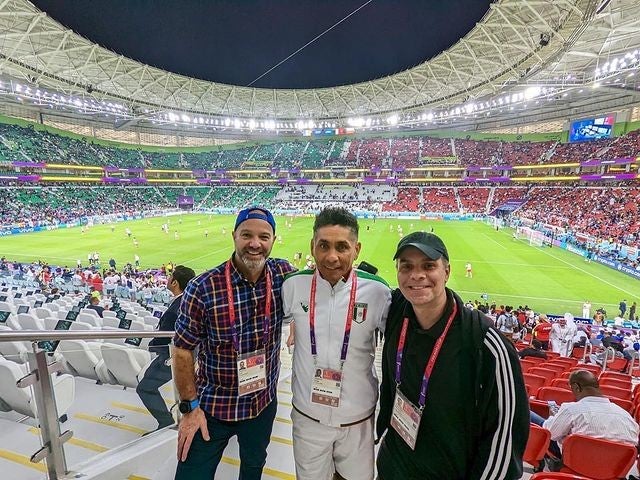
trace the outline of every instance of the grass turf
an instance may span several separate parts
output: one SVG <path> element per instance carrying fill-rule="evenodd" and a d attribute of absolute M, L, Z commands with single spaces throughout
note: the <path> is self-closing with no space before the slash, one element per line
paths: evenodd
<path fill-rule="evenodd" d="M 509 229 L 497 231 L 482 222 L 379 220 L 360 220 L 360 240 L 363 246 L 358 260 L 365 260 L 379 268 L 379 274 L 392 285 L 396 284 L 393 254 L 400 237 L 395 228 L 400 224 L 406 234 L 413 230 L 428 230 L 432 227 L 448 246 L 451 262 L 451 276 L 447 284 L 466 300 L 479 299 L 481 294 L 488 294 L 490 302 L 517 306 L 527 304 L 537 311 L 552 313 L 570 312 L 580 316 L 582 303 L 588 298 L 592 304 L 592 311 L 603 305 L 611 318 L 616 314 L 618 302 L 625 298 L 628 304 L 640 297 L 640 282 L 614 270 L 595 263 L 586 263 L 582 258 L 557 248 L 533 247 L 525 241 L 514 240 Z M 157 267 L 169 261 L 190 266 L 198 273 L 219 264 L 230 256 L 233 248 L 231 235 L 234 217 L 190 214 L 180 216 L 160 217 L 115 224 L 113 233 L 110 225 L 97 225 L 82 234 L 80 228 L 63 229 L 0 238 L 0 255 L 22 261 L 45 260 L 52 264 L 74 266 L 78 258 L 86 265 L 88 252 L 98 251 L 103 265 L 113 256 L 119 267 L 134 260 L 134 254 L 139 254 L 142 268 Z M 292 228 L 286 227 L 282 216 L 278 221 L 277 235 L 282 236 L 282 243 L 276 241 L 271 256 L 293 259 L 293 254 L 298 251 L 308 254 L 313 221 L 312 217 L 291 217 Z M 124 232 L 128 226 L 140 244 L 137 248 Z M 465 265 L 469 261 L 473 266 L 473 278 L 465 278 Z M 170 234 L 163 233 L 160 226 L 169 219 Z M 204 234 L 206 228 L 210 232 L 207 239 Z M 179 240 L 174 239 L 175 230 L 179 235 Z"/>

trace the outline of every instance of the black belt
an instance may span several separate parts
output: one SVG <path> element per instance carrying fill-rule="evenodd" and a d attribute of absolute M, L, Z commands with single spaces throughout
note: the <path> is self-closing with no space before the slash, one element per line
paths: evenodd
<path fill-rule="evenodd" d="M 348 427 L 356 425 L 366 421 L 371 418 L 374 414 L 374 412 L 373 411 L 370 415 L 363 419 L 348 423 L 341 424 L 338 426 L 343 427 Z M 322 423 L 319 420 L 312 417 L 308 415 L 300 410 L 294 405 L 292 405 L 293 409 L 300 414 L 305 417 L 318 423 Z"/>

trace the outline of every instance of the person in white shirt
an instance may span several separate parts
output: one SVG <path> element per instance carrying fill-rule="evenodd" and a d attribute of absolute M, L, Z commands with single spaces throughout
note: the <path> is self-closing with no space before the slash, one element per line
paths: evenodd
<path fill-rule="evenodd" d="M 291 274 L 285 279 L 282 292 L 284 313 L 293 321 L 291 330 L 295 329 L 295 348 L 293 354 L 292 392 L 293 446 L 297 480 L 329 480 L 333 478 L 344 478 L 350 480 L 372 480 L 374 475 L 374 443 L 373 422 L 378 393 L 378 382 L 373 364 L 375 353 L 375 328 L 383 330 L 391 299 L 391 292 L 387 284 L 379 277 L 353 268 L 361 246 L 358 240 L 358 224 L 355 216 L 343 208 L 325 208 L 315 218 L 311 248 L 316 265 L 316 270 L 304 270 Z M 294 335 L 287 342 L 291 345 Z"/>
<path fill-rule="evenodd" d="M 591 306 L 592 306 L 588 299 L 584 301 L 582 308 L 582 318 L 591 318 L 590 315 Z"/>
<path fill-rule="evenodd" d="M 639 429 L 638 425 L 628 412 L 611 401 L 600 392 L 598 380 L 591 372 L 584 370 L 579 370 L 572 373 L 569 379 L 569 384 L 577 402 L 566 402 L 561 405 L 557 413 L 545 420 L 542 426 L 550 431 L 552 443 L 550 447 L 551 452 L 559 456 L 562 442 L 568 435 L 577 434 L 618 442 L 636 445 L 638 441 Z"/>
<path fill-rule="evenodd" d="M 550 342 L 553 352 L 559 353 L 562 357 L 570 357 L 573 346 L 572 340 L 577 330 L 573 321 L 573 315 L 569 313 L 565 313 L 564 317 L 560 317 L 552 326 L 550 337 Z"/>

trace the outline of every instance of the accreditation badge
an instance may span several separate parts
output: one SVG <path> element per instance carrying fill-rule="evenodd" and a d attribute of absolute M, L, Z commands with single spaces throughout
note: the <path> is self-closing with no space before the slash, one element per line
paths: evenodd
<path fill-rule="evenodd" d="M 407 444 L 414 451 L 417 438 L 419 427 L 421 421 L 422 411 L 410 402 L 400 390 L 396 388 L 396 393 L 393 406 L 391 421 L 391 426 Z"/>
<path fill-rule="evenodd" d="M 342 372 L 338 370 L 316 368 L 312 382 L 311 395 L 311 403 L 319 404 L 332 407 L 338 407 L 340 401 L 342 377 Z"/>
<path fill-rule="evenodd" d="M 359 324 L 364 322 L 366 319 L 368 303 L 355 303 L 354 308 L 353 317 L 353 321 Z"/>
<path fill-rule="evenodd" d="M 265 350 L 261 349 L 256 351 L 244 354 L 238 355 L 237 360 L 238 390 L 238 395 L 241 396 L 256 392 L 266 388 L 266 363 Z"/>

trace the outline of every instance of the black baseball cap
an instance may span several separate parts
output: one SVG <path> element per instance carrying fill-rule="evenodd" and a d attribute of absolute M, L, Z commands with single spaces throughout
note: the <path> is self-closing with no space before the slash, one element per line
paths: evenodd
<path fill-rule="evenodd" d="M 270 224 L 275 235 L 276 225 L 275 220 L 273 216 L 270 211 L 262 207 L 256 207 L 254 206 L 241 210 L 238 215 L 235 222 L 234 231 L 236 230 L 241 223 L 247 220 L 252 219 L 259 219 L 265 221 Z"/>
<path fill-rule="evenodd" d="M 434 234 L 425 232 L 413 232 L 402 238 L 398 244 L 396 252 L 393 259 L 396 260 L 403 250 L 408 247 L 415 247 L 432 260 L 436 260 L 442 257 L 449 261 L 448 251 L 442 240 Z"/>

